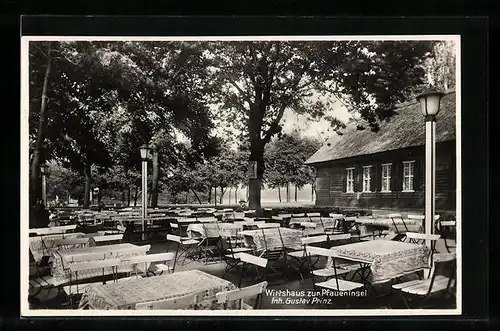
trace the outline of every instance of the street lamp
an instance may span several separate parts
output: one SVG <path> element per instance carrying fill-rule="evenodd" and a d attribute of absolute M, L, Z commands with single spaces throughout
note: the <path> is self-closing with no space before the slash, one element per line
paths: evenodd
<path fill-rule="evenodd" d="M 441 99 L 445 94 L 434 89 L 428 89 L 418 96 L 417 99 L 420 102 L 422 115 L 425 117 L 425 128 L 426 132 L 425 149 L 425 222 L 425 234 L 432 234 L 435 215 L 435 166 L 436 168 L 435 138 L 436 116 L 439 112 Z M 431 249 L 431 241 L 426 239 L 426 245 Z"/>
<path fill-rule="evenodd" d="M 47 206 L 46 187 L 46 177 L 48 170 L 48 166 L 45 164 L 41 164 L 40 166 L 40 170 L 42 177 L 42 199 L 45 205 Z"/>
<path fill-rule="evenodd" d="M 140 147 L 140 153 L 142 161 L 142 240 L 145 240 L 145 224 L 147 217 L 147 161 L 150 148 L 146 144 Z"/>

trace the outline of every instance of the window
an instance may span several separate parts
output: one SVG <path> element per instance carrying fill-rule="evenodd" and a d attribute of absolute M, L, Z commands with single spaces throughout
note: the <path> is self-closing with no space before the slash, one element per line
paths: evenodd
<path fill-rule="evenodd" d="M 381 191 L 384 192 L 390 192 L 391 174 L 391 168 L 392 164 L 382 164 L 382 175 L 381 179 L 382 179 L 381 187 Z"/>
<path fill-rule="evenodd" d="M 363 192 L 370 192 L 371 190 L 370 186 L 371 178 L 371 166 L 364 166 L 363 169 Z"/>
<path fill-rule="evenodd" d="M 354 191 L 354 168 L 347 168 L 346 171 L 346 192 L 349 193 L 353 193 Z"/>
<path fill-rule="evenodd" d="M 403 162 L 403 191 L 413 191 L 414 171 L 414 169 L 415 161 L 405 161 L 407 162 Z"/>

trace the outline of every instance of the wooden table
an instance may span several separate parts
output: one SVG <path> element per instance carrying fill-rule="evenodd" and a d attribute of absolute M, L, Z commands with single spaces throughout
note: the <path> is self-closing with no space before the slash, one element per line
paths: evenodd
<path fill-rule="evenodd" d="M 366 278 L 372 283 L 379 283 L 388 281 L 394 278 L 418 271 L 429 266 L 428 263 L 430 251 L 428 247 L 424 245 L 420 245 L 397 241 L 387 240 L 373 240 L 332 247 L 331 249 L 336 250 L 340 258 L 360 262 L 361 266 L 366 265 L 371 272 Z M 328 260 L 327 266 L 331 266 L 332 261 Z"/>
<path fill-rule="evenodd" d="M 233 290 L 238 288 L 234 284 L 228 281 L 199 270 L 189 270 L 175 273 L 132 280 L 124 282 L 104 284 L 97 284 L 89 286 L 85 289 L 80 302 L 80 308 L 87 307 L 91 309 L 107 310 L 114 309 L 135 309 L 135 305 L 139 303 L 178 297 L 198 293 L 203 295 L 198 309 L 223 309 L 223 307 L 216 302 L 215 295 L 219 292 Z"/>
<path fill-rule="evenodd" d="M 128 243 L 124 243 L 120 244 L 116 244 L 75 249 L 54 251 L 52 254 L 52 264 L 51 273 L 58 281 L 65 282 L 70 282 L 70 272 L 68 267 L 72 262 L 73 258 L 79 255 L 90 253 L 102 253 L 104 259 L 111 258 L 118 258 L 145 255 L 150 246 L 149 245 L 139 246 Z M 101 275 L 108 275 L 113 273 L 113 269 L 111 268 L 86 270 L 78 273 L 78 278 L 83 279 L 95 277 Z M 118 272 L 132 272 L 132 266 L 124 266 L 118 268 Z"/>

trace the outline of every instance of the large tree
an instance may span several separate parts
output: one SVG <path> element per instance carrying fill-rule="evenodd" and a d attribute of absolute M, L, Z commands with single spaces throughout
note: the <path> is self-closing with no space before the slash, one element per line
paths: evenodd
<path fill-rule="evenodd" d="M 412 88 L 421 83 L 424 76 L 422 63 L 432 50 L 433 42 L 382 41 L 243 41 L 241 42 L 212 42 L 207 44 L 207 56 L 213 60 L 213 69 L 214 77 L 220 87 L 217 92 L 226 119 L 238 126 L 250 146 L 249 160 L 257 163 L 257 177 L 249 180 L 249 204 L 251 208 L 260 208 L 260 197 L 261 185 L 265 169 L 264 152 L 265 147 L 282 129 L 282 119 L 287 109 L 314 118 L 322 117 L 331 105 L 330 101 L 336 98 L 352 111 L 357 112 L 373 129 L 377 129 L 377 121 L 391 116 L 391 109 L 395 103 L 404 101 L 410 96 Z M 338 123 L 335 118 L 331 118 L 333 124 Z"/>

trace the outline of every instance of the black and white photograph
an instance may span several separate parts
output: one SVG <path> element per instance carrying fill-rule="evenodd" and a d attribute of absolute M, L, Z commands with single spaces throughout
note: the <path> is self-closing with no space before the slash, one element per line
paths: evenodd
<path fill-rule="evenodd" d="M 322 36 L 174 37 L 91 37 L 23 36 L 21 42 L 21 310 L 22 316 L 139 316 L 144 315 L 279 316 L 461 315 L 461 238 L 460 35 Z"/>

